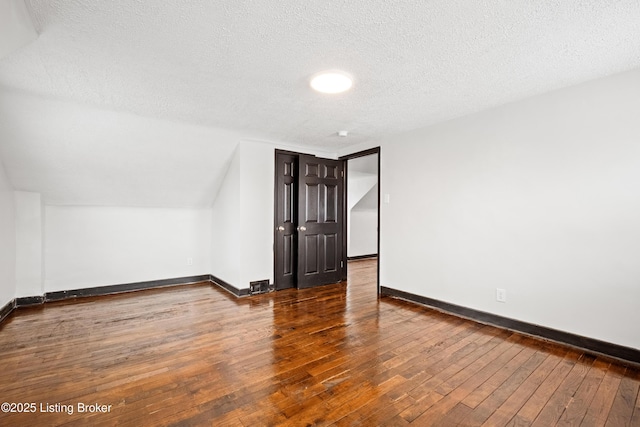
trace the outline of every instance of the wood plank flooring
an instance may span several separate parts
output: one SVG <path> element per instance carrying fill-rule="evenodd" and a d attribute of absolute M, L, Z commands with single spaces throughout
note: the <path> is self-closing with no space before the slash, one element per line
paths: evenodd
<path fill-rule="evenodd" d="M 640 426 L 640 369 L 571 349 L 455 317 L 399 300 L 376 297 L 375 260 L 351 261 L 349 282 L 306 290 L 291 290 L 239 299 L 207 283 L 47 304 L 43 307 L 17 310 L 0 328 L 0 401 L 19 404 L 36 403 L 35 413 L 0 413 L 0 425 L 111 425 L 134 426 L 146 425 L 287 426 L 324 425 L 349 426 L 459 426 Z M 112 405 L 109 413 L 78 412 L 78 403 Z"/>

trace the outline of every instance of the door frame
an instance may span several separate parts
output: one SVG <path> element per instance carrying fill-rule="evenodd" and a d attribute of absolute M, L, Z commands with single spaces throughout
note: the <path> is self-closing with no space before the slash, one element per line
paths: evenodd
<path fill-rule="evenodd" d="M 342 280 L 347 280 L 347 247 L 348 243 L 347 238 L 347 211 L 348 207 L 347 203 L 348 191 L 348 160 L 375 154 L 378 155 L 378 165 L 377 223 L 377 269 L 376 276 L 378 294 L 380 295 L 380 225 L 380 220 L 381 172 L 381 147 L 377 147 L 354 153 L 339 157 L 339 160 L 344 160 L 344 165 L 343 218 L 343 263 Z"/>

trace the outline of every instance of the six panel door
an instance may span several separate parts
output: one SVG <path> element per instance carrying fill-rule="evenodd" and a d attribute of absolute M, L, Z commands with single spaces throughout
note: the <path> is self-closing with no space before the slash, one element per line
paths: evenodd
<path fill-rule="evenodd" d="M 298 162 L 298 179 L 297 252 L 297 288 L 304 288 L 339 282 L 341 279 L 342 245 L 343 187 L 343 162 L 338 160 L 326 159 L 305 155 L 299 155 Z"/>
<path fill-rule="evenodd" d="M 274 283 L 277 290 L 296 287 L 297 249 L 296 232 L 297 210 L 297 172 L 298 166 L 297 155 L 285 153 L 276 153 L 275 208 L 274 263 Z"/>

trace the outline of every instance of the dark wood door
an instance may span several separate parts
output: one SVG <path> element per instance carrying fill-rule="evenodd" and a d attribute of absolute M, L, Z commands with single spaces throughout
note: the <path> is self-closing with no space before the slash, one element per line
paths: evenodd
<path fill-rule="evenodd" d="M 275 223 L 274 248 L 274 282 L 276 290 L 296 287 L 297 248 L 296 233 L 297 209 L 297 182 L 298 156 L 294 154 L 276 152 L 276 170 L 275 190 L 275 213 L 274 217 Z"/>
<path fill-rule="evenodd" d="M 297 288 L 304 288 L 338 282 L 341 280 L 342 247 L 343 185 L 343 161 L 319 158 L 306 155 L 299 155 L 298 162 L 298 189 L 297 240 L 298 244 L 297 281 Z"/>

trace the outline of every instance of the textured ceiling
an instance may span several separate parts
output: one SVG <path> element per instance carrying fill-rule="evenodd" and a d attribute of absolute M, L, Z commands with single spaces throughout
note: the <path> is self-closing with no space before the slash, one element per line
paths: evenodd
<path fill-rule="evenodd" d="M 0 62 L 0 85 L 152 117 L 245 131 L 268 139 L 320 146 L 335 151 L 336 147 L 423 126 L 524 97 L 640 66 L 640 2 L 636 0 L 609 1 L 593 0 L 487 1 L 447 0 L 388 0 L 332 1 L 324 0 L 234 1 L 79 0 L 71 1 L 25 0 L 40 36 L 36 42 Z M 356 76 L 353 90 L 340 96 L 317 95 L 308 89 L 308 76 L 328 68 L 339 68 Z M 335 138 L 335 132 L 344 129 L 351 131 L 348 140 Z"/>
<path fill-rule="evenodd" d="M 565 86 L 640 67 L 640 2 L 636 0 L 607 1 L 587 0 L 498 1 L 434 0 L 299 1 L 197 0 L 186 2 L 146 0 L 77 0 L 71 1 L 25 0 L 39 37 L 34 42 L 0 59 L 0 154 L 15 189 L 42 192 L 46 203 L 163 206 L 209 206 L 235 147 L 243 137 L 281 142 L 335 153 L 348 146 L 403 132 Z M 321 95 L 308 89 L 309 77 L 319 71 L 338 68 L 356 77 L 352 91 L 339 95 Z M 349 130 L 348 138 L 336 137 L 337 130 Z"/>

